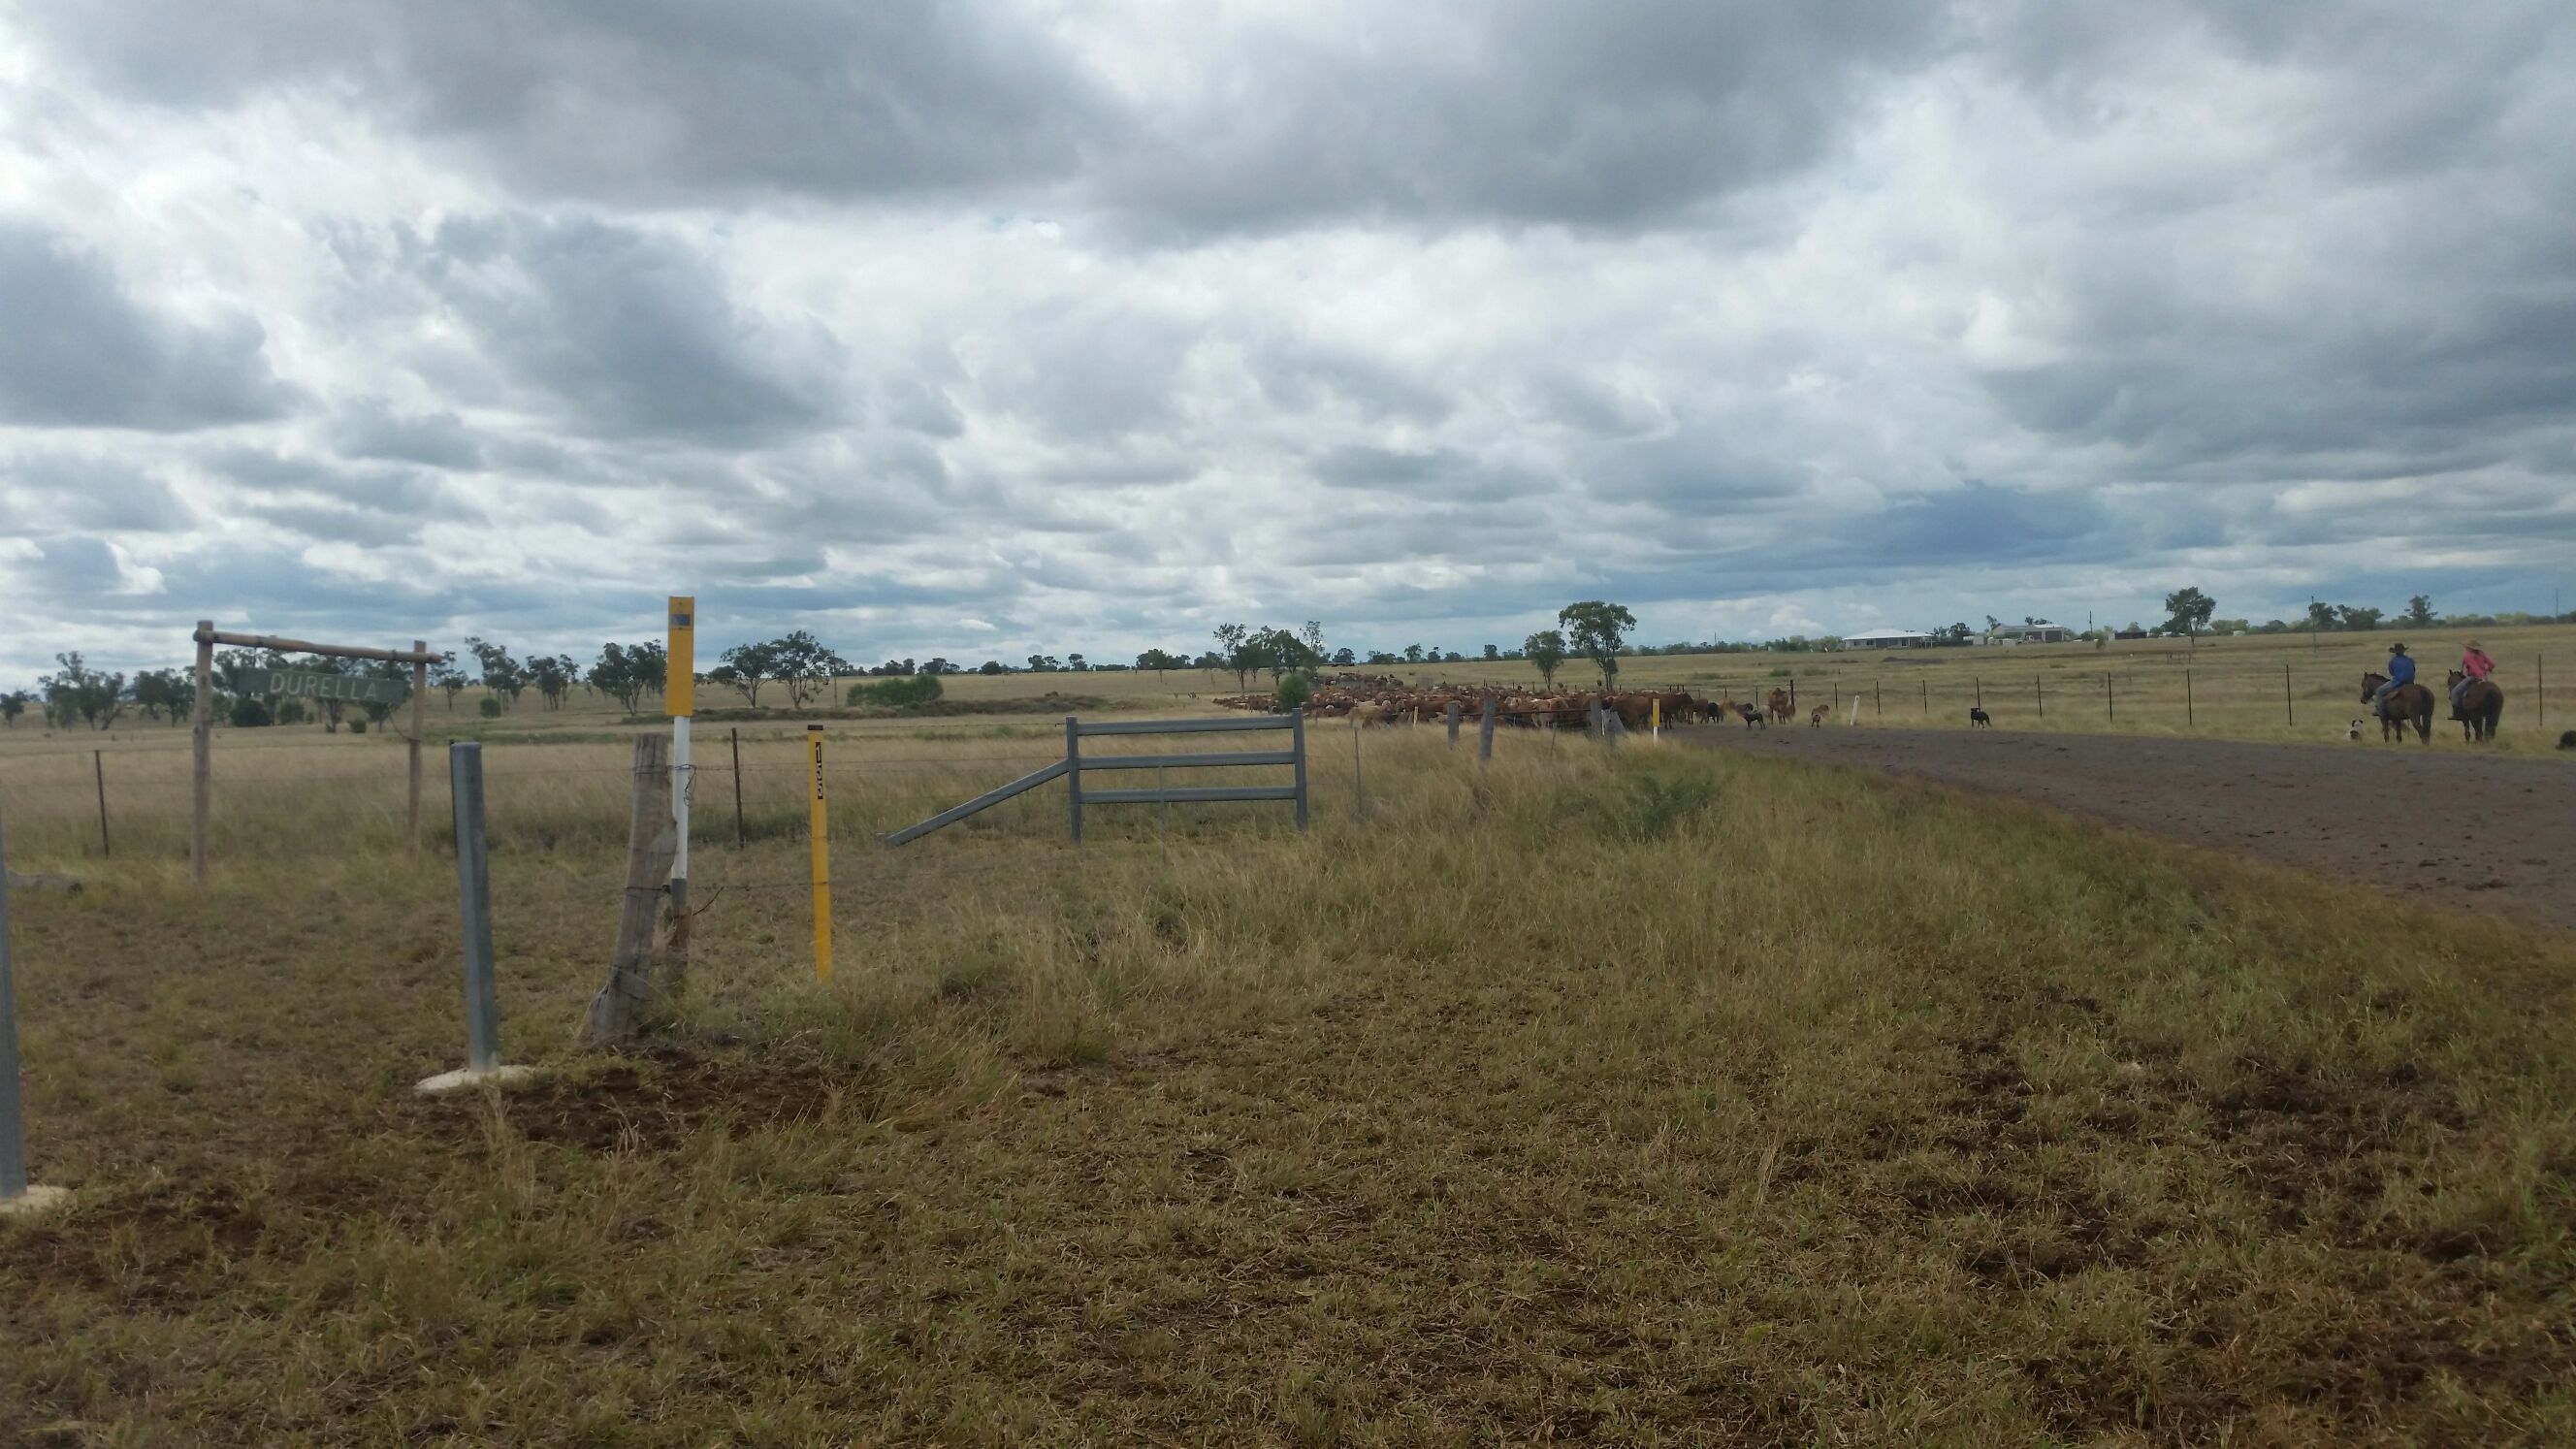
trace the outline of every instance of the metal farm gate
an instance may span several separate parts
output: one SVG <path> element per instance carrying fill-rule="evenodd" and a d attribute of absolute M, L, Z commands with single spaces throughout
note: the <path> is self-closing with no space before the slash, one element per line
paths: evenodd
<path fill-rule="evenodd" d="M 1085 805 L 1194 803 L 1220 801 L 1294 801 L 1298 830 L 1308 828 L 1309 802 L 1303 711 L 1283 715 L 1085 722 L 1074 716 L 1065 717 L 1065 759 L 883 838 L 888 845 L 902 845 L 1061 776 L 1068 784 L 1070 835 L 1075 844 L 1082 840 Z M 1294 780 L 1288 784 L 1085 789 L 1084 775 L 1102 771 L 1282 766 L 1291 768 Z M 1088 738 L 1230 733 L 1285 730 L 1291 735 L 1286 749 L 1209 751 L 1138 754 L 1084 754 L 1083 741 Z"/>

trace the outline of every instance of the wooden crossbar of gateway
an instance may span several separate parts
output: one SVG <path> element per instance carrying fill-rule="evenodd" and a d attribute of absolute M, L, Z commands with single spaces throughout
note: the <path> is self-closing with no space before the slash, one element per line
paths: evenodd
<path fill-rule="evenodd" d="M 1293 801 L 1299 830 L 1308 826 L 1307 772 L 1302 711 L 1288 715 L 1084 722 L 1075 716 L 1065 716 L 1066 758 L 883 838 L 888 846 L 904 844 L 1059 777 L 1068 779 L 1070 834 L 1077 845 L 1081 840 L 1084 805 L 1281 800 Z M 1234 785 L 1105 790 L 1083 788 L 1082 775 L 1090 771 L 1265 766 L 1291 766 L 1294 783 L 1275 785 Z M 1135 755 L 1084 755 L 1080 741 L 1091 737 L 1223 733 L 1286 729 L 1291 735 L 1290 747 L 1284 750 L 1183 752 Z"/>

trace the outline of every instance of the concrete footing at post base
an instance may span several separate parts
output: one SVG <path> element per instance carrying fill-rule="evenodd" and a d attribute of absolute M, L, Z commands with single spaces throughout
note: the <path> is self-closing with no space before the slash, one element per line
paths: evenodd
<path fill-rule="evenodd" d="M 38 1185 L 30 1185 L 21 1196 L 0 1199 L 0 1219 L 37 1217 L 66 1206 L 72 1197 L 68 1188 Z"/>
<path fill-rule="evenodd" d="M 462 1068 L 425 1078 L 416 1084 L 416 1092 L 423 1096 L 440 1097 L 485 1086 L 503 1088 L 532 1079 L 536 1074 L 536 1068 L 524 1065 L 505 1064 L 488 1069 Z"/>

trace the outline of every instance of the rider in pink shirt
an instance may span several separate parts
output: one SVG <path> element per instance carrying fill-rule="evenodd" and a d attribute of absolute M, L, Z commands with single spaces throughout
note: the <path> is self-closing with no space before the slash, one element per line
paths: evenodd
<path fill-rule="evenodd" d="M 2492 658 L 2484 652 L 2475 639 L 2465 640 L 2462 661 L 2463 680 L 2450 691 L 2455 714 L 2461 707 L 2461 698 L 2472 683 L 2485 680 L 2495 672 L 2496 665 Z"/>

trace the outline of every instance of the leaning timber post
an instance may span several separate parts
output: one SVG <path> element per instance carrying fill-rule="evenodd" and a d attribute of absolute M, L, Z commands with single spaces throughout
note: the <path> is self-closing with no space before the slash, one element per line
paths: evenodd
<path fill-rule="evenodd" d="M 669 940 L 667 987 L 676 992 L 684 986 L 688 969 L 691 926 L 689 879 L 690 821 L 694 790 L 691 728 L 694 711 L 694 596 L 668 596 L 664 704 L 672 718 L 672 786 L 675 850 L 668 895 Z"/>
<path fill-rule="evenodd" d="M 210 809 L 210 773 L 211 763 L 213 620 L 197 620 L 195 638 L 197 649 L 194 667 L 195 698 L 192 713 L 192 779 L 191 874 L 193 884 L 202 889 L 207 879 L 208 826 Z"/>
<path fill-rule="evenodd" d="M 98 806 L 102 859 L 110 858 L 112 853 L 109 832 L 109 822 L 103 772 L 103 751 L 94 749 L 93 754 Z"/>
<path fill-rule="evenodd" d="M 1921 711 L 1923 716 L 1928 719 L 1929 710 L 1928 705 L 1928 679 L 1919 681 L 1921 692 Z"/>
<path fill-rule="evenodd" d="M 2111 674 L 2107 670 L 2104 678 L 2105 690 L 2106 716 L 2111 722 L 2116 722 L 2116 709 L 2113 697 L 2113 683 Z"/>
<path fill-rule="evenodd" d="M 2196 728 L 2196 716 L 2193 695 L 2191 672 L 2187 665 L 2185 673 L 2186 695 L 2186 718 L 2187 728 Z"/>
<path fill-rule="evenodd" d="M 2546 714 L 2545 659 L 2536 653 L 2535 660 L 2536 683 L 2535 688 L 2535 702 L 2537 713 L 2536 724 L 2545 726 Z"/>
<path fill-rule="evenodd" d="M 1974 703 L 1977 708 L 1982 708 L 1982 686 L 1981 677 L 1972 676 L 1972 684 L 1974 691 Z"/>
<path fill-rule="evenodd" d="M 1489 695 L 1484 700 L 1480 723 L 1478 750 L 1480 765 L 1491 760 L 1496 718 L 1496 704 L 1493 696 Z"/>
<path fill-rule="evenodd" d="M 2290 726 L 2295 727 L 2295 713 L 2292 698 L 2291 673 L 2290 665 L 2284 664 L 2284 696 L 2286 721 Z"/>
<path fill-rule="evenodd" d="M 408 816 L 411 855 L 417 860 L 423 848 L 422 791 L 422 745 L 425 722 L 425 697 L 427 685 L 426 640 L 415 639 L 411 648 L 416 657 L 412 665 L 411 692 L 411 727 L 408 748 Z"/>
<path fill-rule="evenodd" d="M 1461 710 L 1460 705 L 1453 699 L 1446 704 L 1445 717 L 1448 747 L 1453 753 L 1458 745 Z"/>
<path fill-rule="evenodd" d="M 2045 713 L 2043 686 L 2041 676 L 2034 673 L 2034 691 L 2035 707 L 2039 718 L 2044 719 Z"/>
<path fill-rule="evenodd" d="M 650 995 L 654 939 L 662 900 L 676 851 L 676 831 L 672 810 L 669 739 L 657 734 L 643 734 L 634 738 L 633 790 L 626 878 L 609 981 L 592 1001 L 583 1040 L 594 1047 L 624 1039 L 636 1030 Z"/>
<path fill-rule="evenodd" d="M 1876 714 L 1883 722 L 1884 716 L 1883 694 L 1878 681 L 1873 678 L 1872 685 L 1873 706 Z"/>

